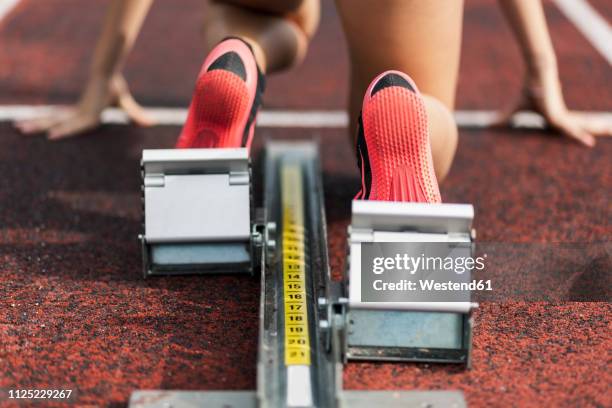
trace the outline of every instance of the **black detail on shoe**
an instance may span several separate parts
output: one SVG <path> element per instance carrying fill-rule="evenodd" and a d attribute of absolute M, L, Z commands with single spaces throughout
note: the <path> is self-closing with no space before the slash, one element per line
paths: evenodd
<path fill-rule="evenodd" d="M 246 147 L 251 126 L 255 119 L 259 108 L 263 102 L 263 95 L 266 85 L 265 77 L 256 62 L 257 72 L 257 83 L 255 96 L 243 134 L 242 146 Z M 241 38 L 240 37 L 228 36 L 221 41 L 225 41 L 231 39 L 239 40 L 247 46 L 251 52 L 255 61 L 254 52 L 252 46 Z M 242 64 L 243 75 L 239 75 L 242 79 L 246 81 L 246 69 L 237 54 L 236 55 Z M 215 64 L 223 56 L 216 60 L 211 66 Z M 232 52 L 231 52 L 229 53 L 236 54 Z"/>
<path fill-rule="evenodd" d="M 364 182 L 365 190 L 361 199 L 368 200 L 371 192 L 372 177 L 369 156 L 367 148 L 367 145 L 364 133 L 362 117 L 361 112 L 358 120 L 358 133 L 356 145 L 357 149 L 357 158 L 358 164 L 360 171 L 364 176 Z"/>
<path fill-rule="evenodd" d="M 371 92 L 371 96 L 372 96 L 379 91 L 385 88 L 393 86 L 397 86 L 406 88 L 411 91 L 416 93 L 415 89 L 412 86 L 406 79 L 399 75 L 394 73 L 389 73 L 383 77 L 378 81 L 374 87 Z"/>
<path fill-rule="evenodd" d="M 238 54 L 234 52 L 230 51 L 222 55 L 215 60 L 209 67 L 207 71 L 208 72 L 215 70 L 225 70 L 233 73 L 237 75 L 244 81 L 246 81 L 246 70 L 243 62 Z"/>
<path fill-rule="evenodd" d="M 257 82 L 256 91 L 254 99 L 249 116 L 248 120 L 243 133 L 242 146 L 246 147 L 251 126 L 254 121 L 255 121 L 259 107 L 263 104 L 263 94 L 265 90 L 266 81 L 265 77 L 257 65 Z"/>

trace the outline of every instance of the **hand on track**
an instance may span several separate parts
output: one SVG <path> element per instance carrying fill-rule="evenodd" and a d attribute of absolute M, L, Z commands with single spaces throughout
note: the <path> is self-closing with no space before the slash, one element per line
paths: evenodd
<path fill-rule="evenodd" d="M 563 135 L 592 148 L 595 144 L 595 136 L 612 136 L 612 121 L 606 118 L 596 118 L 580 112 L 569 110 L 566 105 L 563 96 L 559 79 L 555 72 L 550 74 L 527 76 L 521 95 L 518 101 L 508 109 L 498 114 L 492 126 L 509 126 L 515 113 L 522 110 L 530 110 L 542 115 L 548 125 L 557 130 Z"/>
<path fill-rule="evenodd" d="M 109 80 L 91 80 L 77 105 L 70 107 L 56 108 L 50 113 L 40 117 L 16 122 L 15 127 L 24 134 L 31 134 L 46 133 L 49 140 L 56 140 L 80 135 L 98 127 L 101 122 L 102 111 L 109 106 L 115 106 L 124 110 L 130 120 L 141 126 L 149 126 L 154 124 L 154 120 L 134 99 L 129 90 L 126 82 L 122 75 L 117 74 Z"/>

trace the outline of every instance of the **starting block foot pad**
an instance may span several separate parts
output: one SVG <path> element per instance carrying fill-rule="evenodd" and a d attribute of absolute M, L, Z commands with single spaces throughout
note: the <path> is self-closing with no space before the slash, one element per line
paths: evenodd
<path fill-rule="evenodd" d="M 242 272 L 253 272 L 257 261 L 253 256 L 253 216 L 249 154 L 247 148 L 225 149 L 170 149 L 144 150 L 142 157 L 144 232 L 140 237 L 142 244 L 144 276 L 201 273 Z"/>
<path fill-rule="evenodd" d="M 473 252 L 472 235 L 473 206 L 463 204 L 436 204 L 401 202 L 352 201 L 352 221 L 349 229 L 348 296 L 347 325 L 347 340 L 345 344 L 345 360 L 410 361 L 452 363 L 470 364 L 472 323 L 471 310 L 476 306 L 467 299 L 463 301 L 420 301 L 416 298 L 403 301 L 366 301 L 362 299 L 362 272 L 371 274 L 369 265 L 362 265 L 362 245 L 401 243 L 408 247 L 418 247 L 424 243 L 443 245 L 456 244 L 453 256 L 471 256 Z M 469 278 L 471 270 L 461 272 Z"/>

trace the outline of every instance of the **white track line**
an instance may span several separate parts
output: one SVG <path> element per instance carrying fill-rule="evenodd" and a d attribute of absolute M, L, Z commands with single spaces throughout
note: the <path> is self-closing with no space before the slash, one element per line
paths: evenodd
<path fill-rule="evenodd" d="M 2 21 L 6 15 L 8 15 L 13 8 L 18 4 L 20 0 L 0 0 L 0 21 Z"/>
<path fill-rule="evenodd" d="M 347 113 L 341 110 L 319 111 L 298 111 L 264 110 L 258 115 L 257 126 L 265 128 L 343 128 L 348 126 L 349 120 Z M 32 118 L 47 114 L 56 106 L 44 105 L 0 105 L 0 121 L 14 121 Z M 468 128 L 483 128 L 489 126 L 496 115 L 496 111 L 487 111 L 472 110 L 468 111 L 456 111 L 455 116 L 458 126 Z M 187 115 L 187 110 L 182 108 L 151 107 L 146 110 L 156 119 L 157 125 L 183 126 Z M 532 128 L 542 128 L 544 124 L 542 117 L 532 112 L 519 112 L 513 119 L 515 127 Z M 104 111 L 102 118 L 103 123 L 110 124 L 128 124 L 128 119 L 123 112 L 115 108 L 111 108 Z M 612 122 L 612 112 L 583 112 L 594 117 L 603 118 Z"/>
<path fill-rule="evenodd" d="M 556 5 L 587 39 L 594 48 L 598 50 L 608 63 L 612 65 L 612 30 L 606 19 L 601 16 L 586 0 L 555 0 Z"/>

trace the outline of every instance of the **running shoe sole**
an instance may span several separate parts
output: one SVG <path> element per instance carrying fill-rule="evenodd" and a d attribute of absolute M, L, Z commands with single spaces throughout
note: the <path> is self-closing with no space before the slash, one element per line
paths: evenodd
<path fill-rule="evenodd" d="M 264 85 L 264 79 L 258 68 L 250 46 L 239 39 L 231 38 L 223 41 L 216 46 L 207 57 L 199 74 L 189 110 L 187 120 L 176 144 L 176 148 L 219 148 L 246 147 L 250 149 L 252 141 L 257 112 L 260 106 Z"/>
<path fill-rule="evenodd" d="M 438 185 L 434 170 L 428 131 L 427 116 L 423 99 L 414 82 L 404 73 L 397 71 L 386 71 L 375 78 L 366 91 L 359 120 L 359 132 L 357 140 L 357 152 L 363 187 L 354 199 L 440 203 L 441 199 Z"/>

